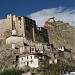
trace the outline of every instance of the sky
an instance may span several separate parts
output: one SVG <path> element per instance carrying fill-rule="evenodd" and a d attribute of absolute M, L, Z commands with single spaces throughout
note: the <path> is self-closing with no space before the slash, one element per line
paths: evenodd
<path fill-rule="evenodd" d="M 32 19 L 36 20 L 37 25 L 39 26 L 43 26 L 45 21 L 51 17 L 55 17 L 55 20 L 60 20 L 65 22 L 69 22 L 71 25 L 75 27 L 75 19 L 74 21 L 75 15 L 74 17 L 75 13 L 75 0 L 0 0 L 0 19 L 6 18 L 6 15 L 9 14 L 14 14 L 18 16 L 26 16 Z"/>

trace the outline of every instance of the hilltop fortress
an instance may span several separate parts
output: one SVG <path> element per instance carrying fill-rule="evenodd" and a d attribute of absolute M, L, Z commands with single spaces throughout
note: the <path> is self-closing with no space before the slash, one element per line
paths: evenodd
<path fill-rule="evenodd" d="M 16 65 L 20 68 L 22 68 L 26 65 L 32 67 L 30 68 L 35 68 L 39 67 L 39 59 L 44 59 L 44 53 L 48 53 L 49 59 L 50 57 L 49 62 L 52 63 L 57 63 L 56 54 L 54 51 L 55 51 L 54 46 L 53 48 L 53 44 L 49 44 L 48 34 L 46 29 L 43 27 L 39 27 L 36 25 L 36 21 L 28 18 L 29 17 L 22 16 L 18 16 L 10 14 L 6 16 L 8 17 L 5 19 L 0 20 L 0 37 L 4 38 L 2 39 L 5 40 L 5 44 L 1 45 L 4 46 L 4 45 L 7 46 L 2 48 L 6 48 L 3 50 L 9 50 L 9 51 L 13 50 L 13 52 L 17 51 L 16 52 L 15 54 L 12 53 L 13 55 L 10 59 L 7 60 L 10 62 L 8 67 L 8 69 L 11 65 L 12 67 L 15 66 L 16 68 Z M 53 24 L 53 20 L 51 18 L 51 23 L 52 21 L 51 25 Z M 15 60 L 12 60 L 10 61 L 11 58 L 12 58 Z M 9 56 L 11 54 L 10 52 Z M 6 55 L 5 58 L 7 57 Z M 18 61 L 17 59 L 18 56 Z M 17 64 L 15 64 L 16 62 Z M 3 56 L 4 58 L 4 55 Z M 26 59 L 28 60 L 25 60 Z M 12 64 L 11 62 L 12 61 Z M 34 62 L 31 62 L 32 61 Z M 14 56 L 14 58 L 13 57 Z"/>
<path fill-rule="evenodd" d="M 57 33 L 55 33 L 55 22 L 54 17 L 47 20 L 45 23 L 44 27 L 39 27 L 36 25 L 36 21 L 28 18 L 29 17 L 21 16 L 17 16 L 12 14 L 8 14 L 6 19 L 1 19 L 0 22 L 0 39 L 2 39 L 3 37 L 2 44 L 0 46 L 0 53 L 1 57 L 0 59 L 0 63 L 3 63 L 4 60 L 4 64 L 1 64 L 0 67 L 1 70 L 6 68 L 10 68 L 14 67 L 23 68 L 26 66 L 28 66 L 32 68 L 38 68 L 40 65 L 40 61 L 41 59 L 44 60 L 47 58 L 48 59 L 48 63 L 51 64 L 56 64 L 61 58 L 64 59 L 64 58 L 67 59 L 72 59 L 72 55 L 70 50 L 65 48 L 66 47 L 62 45 L 60 46 L 58 46 L 55 48 L 56 43 L 51 43 L 55 41 L 54 40 L 58 42 L 60 42 L 57 40 L 61 37 L 55 38 L 57 35 Z M 54 37 L 54 39 L 51 39 L 50 36 Z M 7 64 L 5 62 L 6 60 Z M 60 45 L 60 43 L 58 44 Z"/>
<path fill-rule="evenodd" d="M 0 19 L 0 37 L 3 36 L 7 37 L 6 38 L 10 36 L 12 32 L 13 29 L 15 29 L 17 34 L 17 36 L 27 37 L 25 38 L 33 40 L 33 27 L 34 29 L 34 33 L 35 37 L 34 40 L 39 42 L 48 43 L 49 39 L 48 41 L 48 37 L 47 30 L 46 29 L 42 27 L 38 27 L 36 24 L 36 21 L 28 18 L 29 17 L 22 16 L 18 16 L 11 14 L 7 15 L 7 18 L 5 19 Z M 40 38 L 40 39 L 39 40 L 39 38 Z"/>

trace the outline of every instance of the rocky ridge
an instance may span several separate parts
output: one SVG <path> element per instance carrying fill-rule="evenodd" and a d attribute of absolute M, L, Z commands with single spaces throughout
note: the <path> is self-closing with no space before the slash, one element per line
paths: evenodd
<path fill-rule="evenodd" d="M 55 48 L 57 48 L 59 46 L 64 46 L 69 49 L 71 49 L 74 54 L 75 51 L 75 47 L 74 49 L 75 43 L 74 44 L 75 38 L 75 28 L 74 28 L 67 23 L 65 23 L 61 21 L 57 21 L 55 26 L 56 27 L 52 28 L 48 26 L 44 26 L 45 29 L 47 29 L 48 33 L 49 42 L 53 44 L 54 44 Z M 16 64 L 15 61 L 16 58 L 15 57 L 17 53 L 17 51 L 10 48 L 10 46 L 5 44 L 5 40 L 4 39 L 0 39 L 0 69 L 12 67 L 11 65 L 15 66 L 13 65 Z"/>
<path fill-rule="evenodd" d="M 63 46 L 67 48 L 73 50 L 71 51 L 75 52 L 75 47 L 74 49 L 75 45 L 75 28 L 69 25 L 69 23 L 65 23 L 62 21 L 57 21 L 54 27 L 52 27 L 45 25 L 44 27 L 47 29 L 48 33 L 49 42 L 53 44 L 54 44 L 54 45 L 56 48 L 60 46 Z"/>

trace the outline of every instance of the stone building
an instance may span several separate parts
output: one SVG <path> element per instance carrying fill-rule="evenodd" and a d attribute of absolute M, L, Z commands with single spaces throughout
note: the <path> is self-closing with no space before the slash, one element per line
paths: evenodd
<path fill-rule="evenodd" d="M 8 14 L 6 18 L 7 19 L 0 19 L 0 35 L 4 35 L 5 31 L 9 31 L 11 34 L 11 32 L 13 29 L 13 28 L 15 24 L 15 28 L 17 32 L 18 37 L 19 36 L 26 37 L 28 39 L 34 40 L 33 39 L 33 27 L 34 29 L 35 41 L 44 42 L 48 42 L 48 39 L 47 30 L 42 27 L 41 26 L 39 31 L 37 28 L 36 21 L 24 16 L 17 16 L 12 14 Z M 7 36 L 6 33 L 5 35 Z M 2 33 L 2 31 L 3 31 L 3 32 Z M 41 39 L 38 39 L 39 38 Z"/>
<path fill-rule="evenodd" d="M 59 57 L 67 59 L 72 59 L 72 54 L 70 49 L 66 49 L 65 47 L 58 47 L 58 51 Z"/>
<path fill-rule="evenodd" d="M 18 63 L 17 63 L 20 69 L 21 68 L 22 68 L 27 65 L 28 66 L 32 68 L 36 68 L 39 67 L 38 62 L 39 64 L 39 59 L 44 59 L 44 52 L 47 53 L 47 52 L 50 54 L 48 54 L 50 58 L 54 59 L 54 54 L 52 54 L 53 50 L 53 46 L 51 45 L 49 45 L 49 41 L 47 31 L 44 27 L 39 27 L 36 25 L 36 21 L 28 18 L 29 17 L 22 16 L 18 16 L 11 14 L 7 15 L 7 18 L 5 19 L 0 20 L 0 26 L 1 24 L 0 30 L 3 25 L 4 27 L 3 26 L 3 31 L 5 32 L 1 33 L 2 37 L 3 35 L 7 38 L 4 39 L 6 39 L 6 43 L 7 45 L 11 45 L 11 48 L 15 50 L 17 49 L 15 48 L 17 48 L 19 52 L 17 56 L 18 60 Z M 57 62 L 56 60 L 53 62 Z M 4 25 L 3 24 L 4 21 Z"/>
<path fill-rule="evenodd" d="M 28 66 L 32 68 L 36 68 L 39 67 L 38 64 L 38 57 L 35 56 L 37 55 L 31 54 L 27 55 L 29 54 L 25 55 L 23 55 L 19 57 L 19 64 L 18 64 L 20 69 L 21 68 L 22 68 L 27 65 Z"/>

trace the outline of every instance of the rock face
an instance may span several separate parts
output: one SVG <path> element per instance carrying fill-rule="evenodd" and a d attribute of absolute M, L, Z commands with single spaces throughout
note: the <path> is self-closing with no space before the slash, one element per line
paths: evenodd
<path fill-rule="evenodd" d="M 44 28 L 47 29 L 49 41 L 50 43 L 54 44 L 55 48 L 57 48 L 59 46 L 64 46 L 69 49 L 72 49 L 73 54 L 75 51 L 75 41 L 74 43 L 75 39 L 75 28 L 74 28 L 67 23 L 61 22 L 62 21 L 57 21 L 54 27 L 52 27 L 48 25 L 49 26 L 45 25 Z M 0 69 L 7 68 L 9 68 L 15 65 L 16 64 L 15 60 L 16 62 L 16 57 L 18 50 L 19 49 L 14 50 L 10 48 L 10 45 L 6 45 L 5 42 L 5 40 L 1 38 L 0 41 Z M 44 35 L 44 38 L 46 38 L 46 41 L 47 39 Z M 38 40 L 38 37 L 37 38 Z"/>
<path fill-rule="evenodd" d="M 16 50 L 11 49 L 10 46 L 11 45 L 5 45 L 3 42 L 0 47 L 0 70 L 10 68 L 15 67 L 16 61 L 16 56 L 18 51 Z"/>
<path fill-rule="evenodd" d="M 54 45 L 56 48 L 60 46 L 65 46 L 67 48 L 72 50 L 72 52 L 75 52 L 75 28 L 74 28 L 67 23 L 65 23 L 62 21 L 58 21 L 56 22 L 54 27 L 52 27 L 48 25 L 47 27 L 47 25 L 43 26 L 47 29 L 48 33 L 49 41 L 50 43 L 54 44 Z"/>

